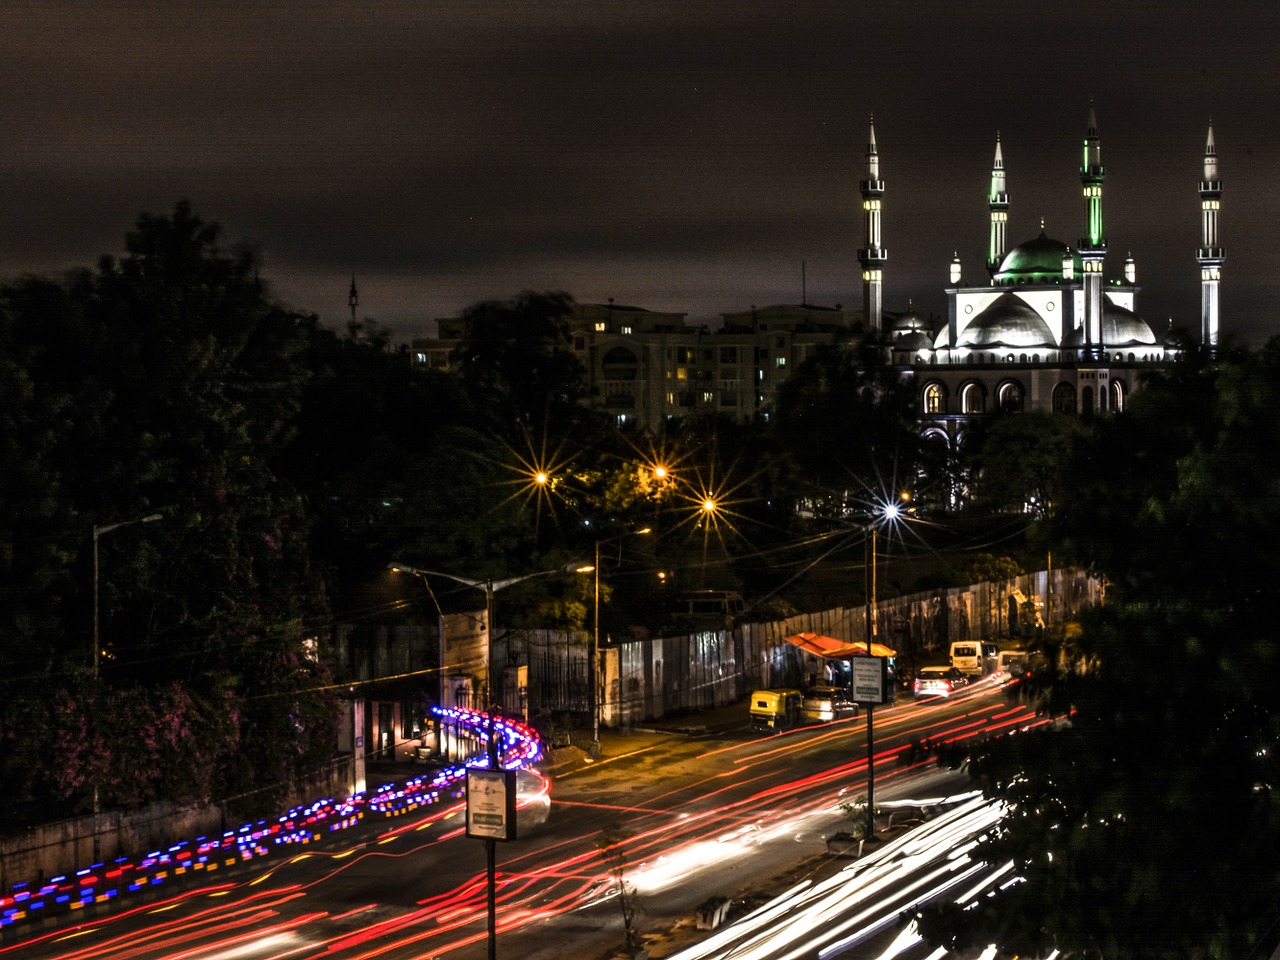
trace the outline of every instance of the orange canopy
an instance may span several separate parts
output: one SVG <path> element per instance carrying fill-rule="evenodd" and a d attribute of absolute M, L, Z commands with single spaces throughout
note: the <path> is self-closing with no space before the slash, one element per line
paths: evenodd
<path fill-rule="evenodd" d="M 803 632 L 786 638 L 787 642 L 791 643 L 810 653 L 830 659 L 846 659 L 856 656 L 867 656 L 867 645 L 865 641 L 850 643 L 812 632 Z M 895 657 L 896 651 L 881 644 L 872 642 L 871 647 L 871 655 L 879 657 Z"/>

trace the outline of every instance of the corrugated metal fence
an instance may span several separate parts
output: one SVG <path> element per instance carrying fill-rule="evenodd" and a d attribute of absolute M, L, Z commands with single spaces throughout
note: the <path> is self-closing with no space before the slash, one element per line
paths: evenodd
<path fill-rule="evenodd" d="M 759 687 L 799 686 L 822 665 L 785 639 L 806 630 L 854 643 L 866 637 L 866 609 L 862 605 L 800 615 L 781 621 L 741 624 L 677 635 L 620 642 L 601 650 L 602 722 L 608 726 L 629 725 L 670 715 L 737 702 Z M 1075 618 L 1081 610 L 1102 602 L 1102 584 L 1081 569 L 1067 568 L 1028 574 L 1009 580 L 913 594 L 879 602 L 875 609 L 877 641 L 897 649 L 899 662 L 907 667 L 944 660 L 953 640 L 992 638 L 998 641 L 1022 630 L 1022 599 L 1043 598 L 1045 620 L 1051 625 Z M 494 642 L 497 661 L 527 666 L 527 703 L 531 717 L 589 710 L 589 640 L 554 631 L 516 631 Z M 517 691 L 504 691 L 504 699 L 516 703 Z"/>

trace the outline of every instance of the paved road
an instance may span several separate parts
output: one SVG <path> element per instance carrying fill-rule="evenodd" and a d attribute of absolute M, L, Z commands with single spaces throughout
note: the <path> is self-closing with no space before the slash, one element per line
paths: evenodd
<path fill-rule="evenodd" d="M 668 956 L 699 938 L 692 922 L 697 905 L 715 893 L 732 898 L 739 914 L 799 877 L 817 878 L 843 864 L 827 855 L 824 838 L 842 825 L 837 803 L 866 791 L 865 723 L 859 719 L 759 738 L 747 728 L 744 706 L 739 717 L 719 711 L 672 726 L 608 735 L 604 760 L 591 764 L 577 751 L 562 751 L 550 765 L 553 811 L 545 827 L 514 843 L 498 845 L 498 957 L 528 960 L 612 958 L 623 942 L 615 886 L 595 845 L 605 831 L 627 831 L 625 880 L 637 889 L 644 908 L 641 924 L 652 960 Z M 177 899 L 23 942 L 0 945 L 0 955 L 69 960 L 224 960 L 260 957 L 321 957 L 351 960 L 443 957 L 470 960 L 487 957 L 484 843 L 464 837 L 458 809 L 434 808 L 425 815 L 383 823 L 357 844 L 350 836 L 221 889 L 202 888 Z M 909 738 L 964 739 L 1034 722 L 1026 710 L 1011 709 L 989 684 L 949 704 L 905 704 L 876 711 L 876 798 L 882 804 L 914 794 L 946 792 L 955 785 L 938 782 L 937 766 L 926 757 L 909 758 Z"/>

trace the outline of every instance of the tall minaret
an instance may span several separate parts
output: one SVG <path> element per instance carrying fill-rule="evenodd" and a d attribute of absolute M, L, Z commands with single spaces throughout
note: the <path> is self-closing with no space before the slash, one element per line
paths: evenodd
<path fill-rule="evenodd" d="M 1203 180 L 1199 184 L 1202 213 L 1202 242 L 1197 254 L 1201 275 L 1202 304 L 1201 319 L 1201 345 L 1211 353 L 1216 353 L 1219 329 L 1219 287 L 1224 256 L 1223 248 L 1219 246 L 1218 221 L 1220 206 L 1221 183 L 1218 177 L 1217 160 L 1211 120 L 1205 148 Z"/>
<path fill-rule="evenodd" d="M 881 245 L 881 198 L 884 192 L 884 183 L 879 177 L 878 153 L 872 116 L 867 157 L 867 178 L 860 183 L 863 210 L 865 247 L 858 250 L 858 258 L 862 268 L 864 295 L 864 311 L 867 333 L 878 334 L 882 328 L 883 300 L 883 268 L 888 255 Z"/>
<path fill-rule="evenodd" d="M 990 234 L 988 264 L 988 271 L 993 276 L 998 269 L 1006 251 L 1006 242 L 1008 211 L 1008 196 L 1006 190 L 1006 180 L 999 133 L 997 136 L 989 196 L 990 220 Z"/>
<path fill-rule="evenodd" d="M 1087 235 L 1078 241 L 1077 251 L 1082 263 L 1082 275 L 1084 298 L 1084 342 L 1086 355 L 1091 358 L 1099 358 L 1101 351 L 1101 326 L 1103 287 L 1103 263 L 1106 252 L 1106 238 L 1103 231 L 1102 200 L 1104 169 L 1101 159 L 1101 148 L 1094 109 L 1091 101 L 1088 118 L 1088 128 L 1083 147 L 1083 160 L 1080 172 L 1086 209 Z"/>

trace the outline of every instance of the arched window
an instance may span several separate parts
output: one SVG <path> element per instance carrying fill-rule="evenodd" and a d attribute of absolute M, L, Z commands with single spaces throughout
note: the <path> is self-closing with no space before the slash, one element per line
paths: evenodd
<path fill-rule="evenodd" d="M 622 346 L 616 346 L 606 353 L 601 362 L 603 377 L 607 380 L 636 380 L 638 373 L 638 359 L 632 351 Z"/>
<path fill-rule="evenodd" d="M 1020 412 L 1023 408 L 1023 402 L 1024 394 L 1020 383 L 1013 381 L 1008 381 L 1000 385 L 997 391 L 997 402 L 1000 410 L 1008 412 Z"/>
<path fill-rule="evenodd" d="M 923 431 L 921 435 L 922 439 L 928 442 L 940 444 L 944 449 L 951 450 L 952 446 L 950 439 L 944 431 L 935 427 Z"/>
<path fill-rule="evenodd" d="M 1126 398 L 1126 389 L 1123 381 L 1114 379 L 1111 383 L 1112 407 L 1113 411 L 1119 413 L 1124 411 Z"/>
<path fill-rule="evenodd" d="M 1060 383 L 1054 389 L 1052 398 L 1053 410 L 1059 413 L 1076 413 L 1076 394 L 1074 386 L 1068 383 Z"/>
<path fill-rule="evenodd" d="M 924 395 L 924 408 L 926 414 L 940 414 L 944 412 L 944 407 L 945 399 L 941 386 L 936 383 L 932 383 L 925 388 Z"/>
<path fill-rule="evenodd" d="M 985 392 L 981 384 L 974 382 L 970 382 L 963 387 L 961 393 L 961 404 L 962 412 L 966 414 L 982 414 L 985 410 Z"/>
<path fill-rule="evenodd" d="M 1104 413 L 1107 411 L 1108 405 L 1109 391 L 1107 387 L 1103 386 L 1098 390 L 1098 405 L 1099 411 Z"/>
<path fill-rule="evenodd" d="M 1082 414 L 1086 417 L 1091 416 L 1094 412 L 1094 389 L 1090 386 L 1084 386 L 1080 392 L 1080 409 Z"/>

